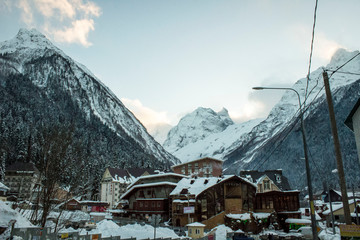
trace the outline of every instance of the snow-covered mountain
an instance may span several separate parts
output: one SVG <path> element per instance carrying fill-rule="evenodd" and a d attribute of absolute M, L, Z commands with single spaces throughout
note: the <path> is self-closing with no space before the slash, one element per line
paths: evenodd
<path fill-rule="evenodd" d="M 225 173 L 238 173 L 243 169 L 283 169 L 285 175 L 289 176 L 291 184 L 295 187 L 301 188 L 306 185 L 303 157 L 303 147 L 301 137 L 300 126 L 298 121 L 299 111 L 299 105 L 297 96 L 292 90 L 285 91 L 280 101 L 273 108 L 265 120 L 254 120 L 237 125 L 233 125 L 218 133 L 207 133 L 206 137 L 193 141 L 191 145 L 172 147 L 164 146 L 182 161 L 208 156 L 224 160 Z M 312 171 L 314 175 L 314 181 L 317 187 L 322 187 L 322 180 L 328 180 L 334 184 L 335 176 L 330 176 L 331 170 L 336 167 L 325 93 L 323 88 L 322 67 L 311 73 L 308 88 L 308 96 L 306 100 L 305 126 L 310 152 Z M 357 158 L 354 135 L 343 123 L 353 106 L 360 96 L 360 76 L 348 73 L 360 73 L 360 57 L 358 56 L 331 77 L 330 82 L 333 95 L 338 126 L 342 145 L 342 149 L 347 176 L 351 181 L 360 180 L 356 171 L 360 170 Z M 339 49 L 332 58 L 330 63 L 324 68 L 328 70 L 335 70 L 358 52 L 349 52 L 343 49 Z M 292 86 L 299 94 L 303 103 L 308 81 L 304 78 L 299 80 Z M 183 128 L 179 125 L 175 127 L 177 132 L 186 132 L 192 125 Z M 170 133 L 166 142 L 176 142 L 178 138 L 173 139 Z M 199 130 L 199 136 L 203 127 L 198 127 L 195 123 L 192 127 Z"/>
<path fill-rule="evenodd" d="M 7 151 L 6 159 L 14 158 L 8 161 L 13 161 L 18 157 L 12 152 L 27 151 L 25 146 L 21 149 L 16 150 L 15 144 L 9 143 L 9 139 L 14 138 L 24 139 L 34 135 L 38 126 L 46 124 L 47 120 L 57 123 L 68 122 L 73 124 L 80 142 L 87 145 L 88 152 L 93 160 L 102 163 L 95 166 L 100 167 L 99 172 L 107 165 L 141 167 L 139 166 L 164 168 L 178 162 L 176 158 L 163 149 L 163 147 L 150 136 L 144 127 L 113 93 L 113 92 L 108 88 L 84 66 L 76 62 L 55 46 L 43 35 L 35 30 L 21 29 L 14 39 L 0 43 L 0 93 L 1 97 L 0 108 L 2 127 L 1 125 L 2 137 L 8 129 L 21 129 L 20 133 L 16 137 L 14 131 L 10 132 L 7 140 L 2 138 L 9 148 L 14 148 L 14 151 Z"/>
<path fill-rule="evenodd" d="M 205 108 L 199 107 L 193 112 L 188 114 L 181 118 L 177 126 L 173 127 L 169 132 L 166 140 L 163 145 L 166 150 L 174 154 L 180 149 L 181 149 L 207 137 L 215 133 L 218 133 L 223 131 L 230 125 L 234 124 L 228 114 L 228 111 L 224 108 L 217 113 L 209 108 Z"/>

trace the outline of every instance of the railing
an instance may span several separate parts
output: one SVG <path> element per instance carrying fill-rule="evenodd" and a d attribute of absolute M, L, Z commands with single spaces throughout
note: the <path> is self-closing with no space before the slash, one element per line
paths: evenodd
<path fill-rule="evenodd" d="M 90 240 L 94 239 L 101 240 L 138 240 L 134 237 L 130 238 L 121 238 L 121 236 L 117 236 L 103 237 L 99 234 L 79 235 L 79 233 L 77 232 L 65 233 L 57 233 L 59 234 L 49 232 L 49 228 L 14 228 L 13 235 L 13 236 L 17 236 L 22 238 L 23 239 L 30 239 L 53 240 L 63 239 L 84 240 Z M 157 238 L 154 240 L 180 240 L 180 238 Z M 181 238 L 181 240 L 189 240 L 189 238 Z M 150 238 L 146 238 L 148 239 L 138 239 L 140 240 L 150 240 Z M 209 240 L 206 238 L 201 238 L 204 240 Z"/>

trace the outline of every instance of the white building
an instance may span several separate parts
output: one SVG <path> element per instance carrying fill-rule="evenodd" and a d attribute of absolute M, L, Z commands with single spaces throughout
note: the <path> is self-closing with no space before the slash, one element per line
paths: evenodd
<path fill-rule="evenodd" d="M 138 177 L 153 174 L 156 172 L 152 169 L 129 169 L 123 170 L 125 169 L 110 168 L 110 167 L 105 170 L 101 182 L 100 201 L 109 203 L 109 208 L 116 208 L 116 207 L 120 200 L 120 197 L 127 191 L 127 187 Z"/>

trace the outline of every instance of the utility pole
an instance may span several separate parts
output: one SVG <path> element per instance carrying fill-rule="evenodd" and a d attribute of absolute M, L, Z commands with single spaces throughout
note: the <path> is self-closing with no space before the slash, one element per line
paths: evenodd
<path fill-rule="evenodd" d="M 347 225 L 351 225 L 351 218 L 349 205 L 347 191 L 346 186 L 345 173 L 344 175 L 343 163 L 341 154 L 340 145 L 337 128 L 332 98 L 331 92 L 330 88 L 328 75 L 326 71 L 323 71 L 323 77 L 326 95 L 327 101 L 328 102 L 329 114 L 331 124 L 331 128 L 333 137 L 335 152 L 339 177 L 343 206 L 344 212 L 345 222 Z"/>
<path fill-rule="evenodd" d="M 314 240 L 318 239 L 317 231 L 317 227 L 315 213 L 315 209 L 313 197 L 312 185 L 310 168 L 309 163 L 307 144 L 306 137 L 306 133 L 304 123 L 304 110 L 301 103 L 300 94 L 295 89 L 291 88 L 285 88 L 263 87 L 253 87 L 254 90 L 264 90 L 268 89 L 273 90 L 290 90 L 296 93 L 298 100 L 300 113 L 301 125 L 301 129 L 303 144 L 304 152 L 304 156 L 306 172 L 308 188 L 309 200 L 311 219 L 312 234 Z"/>
<path fill-rule="evenodd" d="M 359 224 L 360 226 L 359 219 L 357 208 L 356 196 L 355 195 L 354 185 L 352 183 L 352 189 L 354 202 L 354 206 L 356 215 L 356 223 L 358 226 Z"/>

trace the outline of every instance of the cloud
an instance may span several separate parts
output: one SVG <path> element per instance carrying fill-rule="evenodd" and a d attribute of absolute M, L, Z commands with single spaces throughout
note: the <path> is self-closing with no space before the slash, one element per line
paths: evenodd
<path fill-rule="evenodd" d="M 87 47 L 91 46 L 91 43 L 88 39 L 89 33 L 95 30 L 94 18 L 101 16 L 101 9 L 94 3 L 90 1 L 78 0 L 19 0 L 15 6 L 22 11 L 21 16 L 22 21 L 30 27 L 35 27 L 43 31 L 55 41 L 58 42 L 73 43 L 77 43 Z"/>
<path fill-rule="evenodd" d="M 22 9 L 21 18 L 24 23 L 31 27 L 33 26 L 33 13 L 32 8 L 31 8 L 28 0 L 19 0 L 19 1 L 16 6 L 21 9 Z"/>
<path fill-rule="evenodd" d="M 121 100 L 124 104 L 138 119 L 145 127 L 151 127 L 152 125 L 163 124 L 165 123 L 169 125 L 170 121 L 166 112 L 158 112 L 147 107 L 146 107 L 137 99 L 134 100 L 125 98 L 121 98 Z"/>
<path fill-rule="evenodd" d="M 329 39 L 322 33 L 318 33 L 316 37 L 315 36 L 314 51 L 314 56 L 322 59 L 327 61 L 327 62 L 331 60 L 331 58 L 334 54 L 339 48 L 345 48 L 345 47 L 334 41 Z"/>
<path fill-rule="evenodd" d="M 335 51 L 340 48 L 345 48 L 341 44 L 331 39 L 322 32 L 315 30 L 315 31 L 313 57 L 318 59 L 324 63 L 327 63 L 331 58 Z M 294 25 L 289 28 L 289 34 L 291 34 L 293 38 L 297 43 L 301 45 L 301 48 L 310 53 L 310 49 L 311 37 L 312 29 L 308 26 L 300 24 Z"/>
<path fill-rule="evenodd" d="M 91 19 L 84 19 L 80 20 L 77 20 L 71 24 L 73 25 L 62 30 L 50 31 L 47 28 L 47 32 L 50 32 L 54 37 L 56 39 L 61 42 L 66 42 L 70 43 L 75 42 L 79 43 L 86 47 L 93 45 L 87 40 L 90 30 L 95 30 L 94 25 L 94 21 Z"/>

